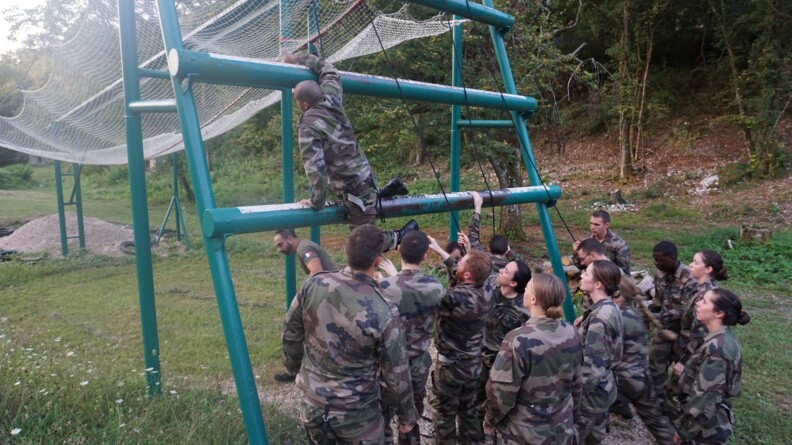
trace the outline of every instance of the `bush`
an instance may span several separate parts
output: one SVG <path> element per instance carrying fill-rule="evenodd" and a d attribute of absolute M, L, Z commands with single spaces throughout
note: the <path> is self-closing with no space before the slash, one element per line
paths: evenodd
<path fill-rule="evenodd" d="M 4 168 L 0 168 L 0 189 L 7 190 L 23 188 L 29 187 L 33 185 L 33 168 L 27 164 L 14 164 Z"/>

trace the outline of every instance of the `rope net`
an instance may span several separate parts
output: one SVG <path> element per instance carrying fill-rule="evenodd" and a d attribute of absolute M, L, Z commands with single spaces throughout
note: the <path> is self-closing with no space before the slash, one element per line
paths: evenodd
<path fill-rule="evenodd" d="M 48 82 L 38 91 L 22 91 L 24 104 L 19 116 L 0 119 L 0 146 L 41 157 L 82 164 L 123 164 L 127 162 L 124 117 L 124 102 L 116 0 L 87 0 L 75 36 L 65 43 L 50 48 L 53 66 Z M 282 51 L 295 52 L 306 49 L 308 42 L 321 43 L 321 53 L 328 61 L 335 62 L 382 51 L 371 24 L 371 14 L 375 14 L 374 25 L 386 49 L 408 40 L 441 34 L 459 22 L 445 20 L 440 14 L 422 21 L 413 17 L 409 4 L 393 3 L 376 8 L 362 0 L 200 0 L 178 1 L 176 5 L 185 49 L 280 62 Z M 204 140 L 220 135 L 245 121 L 256 113 L 280 100 L 281 91 L 194 83 L 193 91 Z M 168 71 L 155 0 L 140 0 L 135 3 L 139 68 Z M 183 145 L 178 115 L 174 113 L 143 113 L 142 117 L 144 156 L 148 159 L 183 150 Z M 141 100 L 173 98 L 172 87 L 169 79 L 141 78 Z"/>

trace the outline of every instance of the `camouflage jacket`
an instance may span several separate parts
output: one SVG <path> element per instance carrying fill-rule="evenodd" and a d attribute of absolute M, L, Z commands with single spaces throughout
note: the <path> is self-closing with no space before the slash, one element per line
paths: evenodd
<path fill-rule="evenodd" d="M 628 275 L 630 274 L 630 253 L 629 248 L 626 242 L 611 230 L 608 231 L 602 243 L 606 250 L 605 255 L 616 264 Z M 593 237 L 590 235 L 580 240 Z"/>
<path fill-rule="evenodd" d="M 619 379 L 633 379 L 640 380 L 643 384 L 643 379 L 649 367 L 647 351 L 647 329 L 643 319 L 637 308 L 627 303 L 626 305 L 620 309 L 623 322 L 623 352 L 621 360 L 614 367 L 614 371 Z"/>
<path fill-rule="evenodd" d="M 330 271 L 337 270 L 330 257 L 326 251 L 322 247 L 310 240 L 306 239 L 301 239 L 296 250 L 296 255 L 299 260 L 299 263 L 306 274 L 310 273 L 307 267 L 307 263 L 315 258 L 319 259 L 321 263 L 323 271 Z"/>
<path fill-rule="evenodd" d="M 396 307 L 386 300 L 377 281 L 364 274 L 354 273 L 348 268 L 341 271 L 318 273 L 305 282 L 293 300 L 285 319 L 282 338 L 284 364 L 287 370 L 297 375 L 296 384 L 303 394 L 307 404 L 322 409 L 326 407 L 336 411 L 354 411 L 364 409 L 380 410 L 380 400 L 384 397 L 394 402 L 401 422 L 407 424 L 416 422 L 417 414 L 414 404 L 403 329 Z M 381 395 L 380 380 L 386 393 Z"/>
<path fill-rule="evenodd" d="M 312 188 L 311 197 L 312 207 L 319 210 L 325 206 L 328 186 L 332 192 L 341 197 L 348 193 L 360 197 L 376 186 L 376 180 L 368 160 L 360 150 L 351 124 L 346 115 L 342 102 L 342 89 L 339 73 L 333 65 L 310 54 L 299 56 L 299 62 L 307 67 L 319 78 L 319 82 L 324 93 L 323 99 L 304 112 L 297 125 L 299 147 L 303 166 Z"/>
<path fill-rule="evenodd" d="M 673 274 L 667 274 L 656 269 L 654 275 L 655 292 L 652 305 L 660 308 L 660 320 L 665 328 L 677 333 L 681 331 L 681 321 L 684 311 L 696 292 L 697 284 L 690 274 L 690 270 L 688 266 L 680 262 L 676 270 Z"/>
<path fill-rule="evenodd" d="M 677 351 L 680 363 L 685 364 L 701 344 L 707 335 L 707 330 L 705 326 L 696 319 L 696 305 L 703 297 L 707 292 L 718 287 L 716 280 L 712 279 L 703 283 L 697 284 L 697 289 L 695 294 L 686 307 L 681 319 L 681 331 L 676 344 Z"/>
<path fill-rule="evenodd" d="M 404 327 L 408 359 L 413 359 L 427 353 L 430 345 L 432 327 L 436 318 L 444 288 L 436 279 L 420 271 L 407 269 L 394 276 L 385 278 L 381 284 L 386 296 L 398 309 Z"/>
<path fill-rule="evenodd" d="M 579 410 L 582 394 L 581 368 L 583 359 L 581 337 L 568 322 L 544 317 L 535 317 L 528 320 L 523 326 L 508 333 L 505 338 L 491 370 L 487 390 L 485 423 L 496 427 L 502 436 L 514 439 L 516 443 L 534 443 L 573 444 L 575 437 L 575 422 L 579 417 Z M 568 441 L 560 442 L 556 440 L 560 437 L 567 437 Z"/>
<path fill-rule="evenodd" d="M 471 244 L 471 248 L 489 253 L 480 242 L 480 236 L 481 214 L 473 212 L 468 228 L 468 237 Z M 510 250 L 504 255 L 497 255 L 489 254 L 492 262 L 492 274 L 495 275 L 511 261 L 521 260 L 521 257 L 512 250 Z"/>
<path fill-rule="evenodd" d="M 582 368 L 583 390 L 583 398 L 581 408 L 585 413 L 605 413 L 616 398 L 617 389 L 613 369 L 622 360 L 623 350 L 623 322 L 619 308 L 608 298 L 604 298 L 591 306 L 583 315 L 583 320 L 579 329 L 583 340 L 584 363 Z"/>
<path fill-rule="evenodd" d="M 741 389 L 741 369 L 742 361 L 740 344 L 730 327 L 724 327 L 706 336 L 702 344 L 688 362 L 680 382 L 682 414 L 679 420 L 679 435 L 686 440 L 697 437 L 711 440 L 715 439 L 725 441 L 732 433 L 732 399 L 740 395 Z"/>
<path fill-rule="evenodd" d="M 443 364 L 457 364 L 471 363 L 471 374 L 477 375 L 480 368 L 480 358 L 483 347 L 485 318 L 495 304 L 494 296 L 491 288 L 486 284 L 477 284 L 461 283 L 453 288 L 447 289 L 442 298 L 434 333 L 438 359 Z"/>
<path fill-rule="evenodd" d="M 495 356 L 501 348 L 501 344 L 506 335 L 511 331 L 523 325 L 530 317 L 530 312 L 523 305 L 523 294 L 519 294 L 512 298 L 507 298 L 502 295 L 499 287 L 496 287 L 494 293 L 496 304 L 486 317 L 485 322 L 485 333 L 484 348 L 482 358 L 487 361 L 488 367 L 492 364 Z"/>

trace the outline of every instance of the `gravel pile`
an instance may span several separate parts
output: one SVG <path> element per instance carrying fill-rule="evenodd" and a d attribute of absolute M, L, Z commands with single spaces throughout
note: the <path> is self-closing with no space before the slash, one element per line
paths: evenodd
<path fill-rule="evenodd" d="M 61 244 L 59 219 L 57 214 L 52 214 L 29 222 L 18 229 L 10 236 L 0 238 L 0 249 L 7 250 L 16 250 L 23 253 L 46 253 L 52 256 L 61 256 Z M 121 242 L 133 240 L 133 230 L 123 225 L 111 223 L 96 218 L 84 217 L 84 229 L 86 250 L 91 253 L 112 256 L 124 256 L 119 247 Z M 77 222 L 76 213 L 66 212 L 66 219 L 67 236 L 77 235 Z M 76 252 L 79 248 L 79 239 L 69 239 L 69 252 Z"/>

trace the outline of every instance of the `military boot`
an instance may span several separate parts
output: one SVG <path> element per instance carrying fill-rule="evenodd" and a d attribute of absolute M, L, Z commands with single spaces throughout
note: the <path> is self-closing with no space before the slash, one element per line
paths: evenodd
<path fill-rule="evenodd" d="M 406 186 L 400 178 L 397 177 L 390 180 L 385 186 L 380 189 L 378 193 L 380 198 L 386 198 L 403 195 L 407 195 L 409 192 Z"/>
<path fill-rule="evenodd" d="M 401 242 L 405 234 L 411 231 L 415 230 L 419 230 L 419 225 L 415 220 L 411 220 L 400 229 L 391 231 L 384 232 L 386 242 L 383 252 L 386 252 L 395 249 Z"/>

